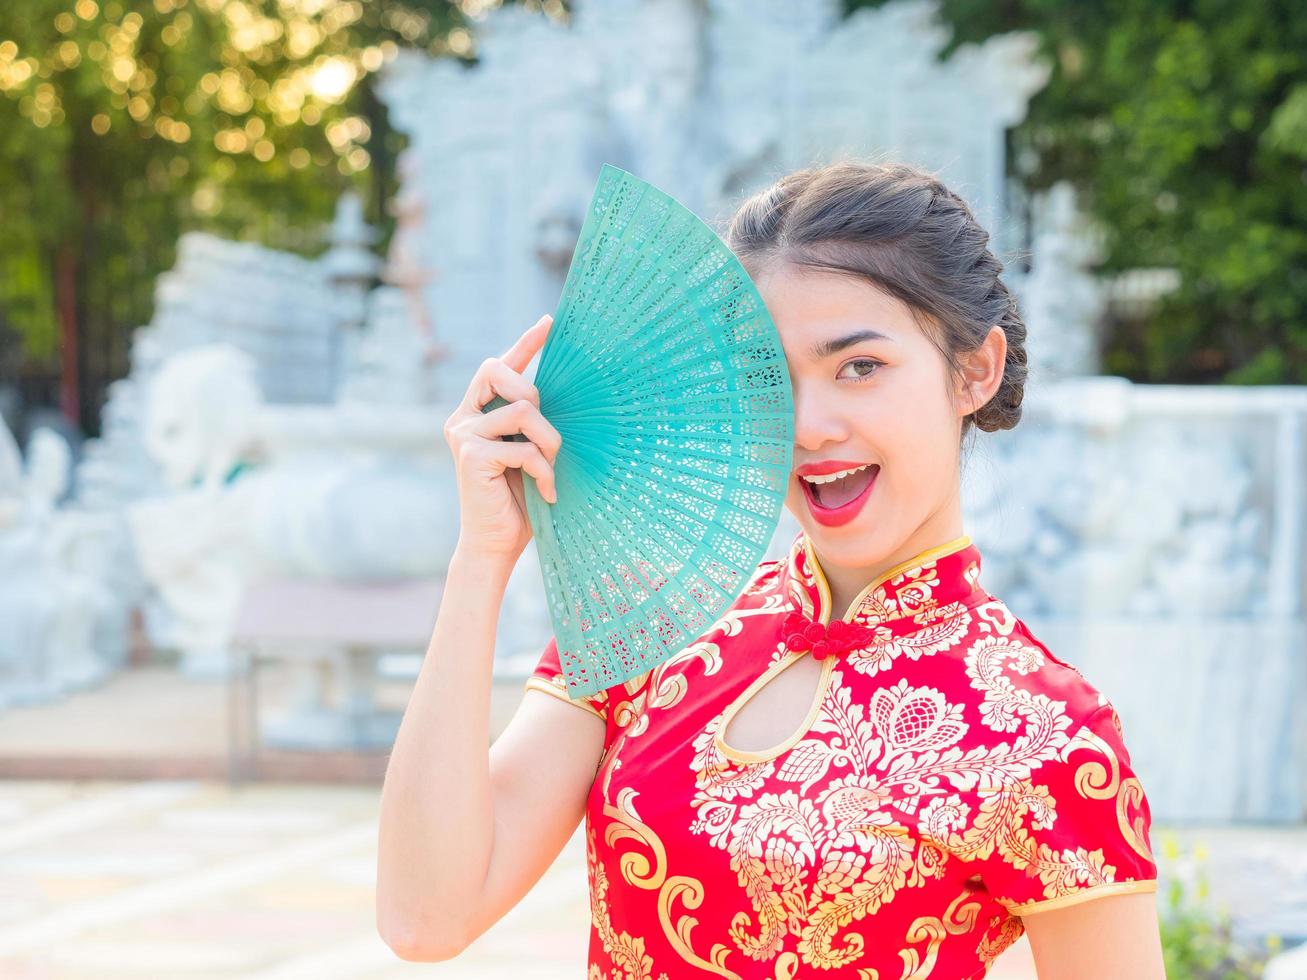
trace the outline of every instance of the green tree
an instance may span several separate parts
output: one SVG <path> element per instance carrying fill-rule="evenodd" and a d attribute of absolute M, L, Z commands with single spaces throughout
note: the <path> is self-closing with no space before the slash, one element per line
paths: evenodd
<path fill-rule="evenodd" d="M 129 331 L 150 318 L 155 277 L 172 265 L 180 232 L 195 227 L 288 249 L 309 249 L 342 191 L 352 184 L 367 196 L 370 219 L 387 232 L 391 222 L 382 204 L 394 190 L 393 156 L 403 141 L 389 129 L 372 87 L 373 76 L 400 44 L 467 59 L 472 52 L 472 21 L 497 0 L 81 0 L 7 0 L 0 9 L 0 211 L 6 233 L 0 240 L 0 328 L 6 373 L 58 367 L 61 408 L 89 432 L 98 429 L 99 392 L 78 381 L 88 372 L 104 382 L 124 371 Z"/>
<path fill-rule="evenodd" d="M 939 0 L 940 19 L 955 32 L 940 57 L 947 58 L 959 45 L 1015 30 L 1033 30 L 1051 71 L 1050 83 L 1032 99 L 1028 117 L 1012 134 L 1014 153 L 1032 162 L 1022 179 L 1034 190 L 1066 178 L 1076 186 L 1084 208 L 1102 224 L 1107 236 L 1102 273 L 1162 265 L 1178 270 L 1182 284 L 1141 324 L 1119 324 L 1107 341 L 1104 366 L 1109 372 L 1150 382 L 1307 383 L 1307 21 L 1298 2 L 1267 0 L 1238 4 L 1169 0 L 1068 3 L 1063 0 L 1009 0 L 1003 3 Z M 846 10 L 878 5 L 884 0 L 846 0 Z"/>

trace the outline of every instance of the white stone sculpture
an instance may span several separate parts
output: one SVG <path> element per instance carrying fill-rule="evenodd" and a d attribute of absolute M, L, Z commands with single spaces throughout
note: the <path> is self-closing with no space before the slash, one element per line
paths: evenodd
<path fill-rule="evenodd" d="M 447 518 L 457 499 L 441 449 L 441 417 L 408 405 L 270 406 L 264 403 L 255 383 L 252 358 L 232 348 L 214 344 L 177 353 L 162 366 L 150 387 L 145 441 L 165 477 L 167 493 L 129 506 L 130 524 L 141 568 L 163 603 L 146 618 L 160 644 L 180 649 L 188 674 L 210 676 L 224 672 L 230 633 L 242 589 L 259 574 L 366 579 L 401 575 L 426 576 L 442 571 L 458 535 L 456 524 Z"/>
<path fill-rule="evenodd" d="M 47 557 L 56 574 L 53 579 L 55 602 L 58 611 L 49 652 L 49 670 L 60 693 L 98 686 L 124 665 L 128 652 L 128 608 L 115 586 L 124 578 L 117 565 L 123 558 L 121 546 L 122 527 L 117 515 L 69 507 L 56 513 L 47 544 Z"/>
<path fill-rule="evenodd" d="M 31 492 L 17 444 L 5 423 L 0 418 L 0 706 L 45 700 L 57 693 L 57 687 L 48 671 L 48 652 L 57 618 L 57 609 L 48 587 L 52 582 L 41 540 L 49 518 L 49 505 Z"/>
<path fill-rule="evenodd" d="M 1032 271 L 1021 280 L 1020 295 L 1023 316 L 1029 331 L 1027 346 L 1029 368 L 1033 376 L 1050 379 L 1097 374 L 1100 368 L 1098 323 L 1107 304 L 1102 284 L 1088 271 L 1099 255 L 1084 219 L 1076 209 L 1074 188 L 1062 181 L 1036 200 L 1035 234 L 1032 241 Z"/>
<path fill-rule="evenodd" d="M 1261 542 L 1269 515 L 1254 502 L 1250 455 L 1236 437 L 1222 441 L 1194 426 L 1191 420 L 1148 408 L 1153 389 L 1116 378 L 1089 378 L 1027 393 L 1026 416 L 1019 429 L 989 440 L 983 480 L 968 473 L 965 497 L 978 528 L 987 532 L 987 574 L 1003 563 L 1027 567 L 1016 579 L 997 572 L 1031 612 L 1059 615 L 1230 615 L 1257 613 L 1266 588 L 1267 550 Z M 1210 574 L 1217 554 L 1223 575 Z M 1233 400 L 1226 409 L 1234 416 L 1241 410 Z M 1002 488 L 992 485 L 996 474 L 1002 474 Z M 1206 578 L 1210 588 L 1194 584 Z"/>
<path fill-rule="evenodd" d="M 204 232 L 188 232 L 179 239 L 177 265 L 160 276 L 156 288 L 156 310 L 148 332 L 152 335 L 146 355 L 153 364 L 172 353 L 211 342 L 228 343 L 255 359 L 257 381 L 267 400 L 278 403 L 328 403 L 336 396 L 338 336 L 342 317 L 354 310 L 334 289 L 326 263 L 247 242 L 226 241 Z M 147 376 L 137 377 L 148 383 L 149 363 L 141 365 Z"/>
<path fill-rule="evenodd" d="M 1109 696 L 1123 719 L 1156 819 L 1297 819 L 1304 802 L 1300 776 L 1307 764 L 1307 747 L 1291 735 L 1303 725 L 1307 682 L 1302 667 L 1307 634 L 1303 619 L 1303 475 L 1307 470 L 1307 392 L 1300 389 L 1230 389 L 1132 385 L 1119 378 L 1079 378 L 1028 389 L 1021 427 L 991 437 L 968 460 L 962 485 L 966 525 L 986 556 L 981 580 L 1027 621 L 1055 655 L 1077 667 Z"/>
<path fill-rule="evenodd" d="M 404 291 L 394 286 L 377 287 L 369 294 L 367 323 L 353 347 L 351 361 L 343 379 L 340 399 L 341 403 L 420 405 L 434 401 L 433 375 L 428 364 L 426 346 L 411 317 L 410 303 Z"/>
<path fill-rule="evenodd" d="M 238 483 L 241 470 L 257 461 L 258 451 L 253 421 L 261 403 L 253 359 L 233 347 L 217 345 L 182 351 L 169 359 L 152 380 L 147 397 L 145 438 L 148 451 L 159 466 L 169 494 L 131 504 L 128 517 L 139 563 L 145 576 L 161 598 L 169 618 L 165 626 L 156 614 L 150 622 L 159 638 L 180 652 L 183 671 L 193 676 L 225 676 L 229 654 L 227 642 L 242 591 L 258 562 L 250 535 L 250 494 Z"/>
<path fill-rule="evenodd" d="M 57 506 L 69 487 L 71 451 L 64 437 L 52 429 L 40 426 L 29 436 L 26 462 L 14 478 L 17 446 L 7 428 L 0 424 L 0 453 L 4 487 L 0 487 L 0 631 L 0 705 L 35 703 L 98 684 L 118 665 L 125 650 L 125 619 L 93 559 L 101 541 L 94 532 L 95 519 L 76 509 L 64 509 Z"/>
<path fill-rule="evenodd" d="M 233 347 L 214 345 L 190 350 L 174 355 L 154 379 L 149 391 L 145 435 L 147 451 L 160 466 L 167 488 L 176 492 L 193 488 L 214 489 L 226 483 L 236 467 L 252 460 L 257 451 L 253 429 L 255 416 L 263 400 L 255 375 L 253 359 Z"/>
<path fill-rule="evenodd" d="M 398 155 L 396 167 L 401 184 L 391 207 L 396 223 L 382 273 L 383 282 L 402 291 L 407 319 L 419 336 L 422 348 L 422 366 L 429 370 L 448 356 L 448 348 L 436 338 L 432 318 L 426 303 L 425 292 L 427 286 L 438 278 L 439 272 L 430 265 L 424 253 L 422 239 L 427 203 L 417 172 L 418 159 L 411 150 L 406 149 Z M 434 389 L 434 377 L 427 381 Z"/>
<path fill-rule="evenodd" d="M 333 387 L 328 400 L 338 398 L 341 381 L 355 361 L 368 310 L 368 295 L 382 262 L 370 249 L 378 234 L 364 220 L 362 201 L 354 191 L 343 194 L 338 203 L 331 228 L 331 247 L 321 258 L 320 265 L 336 299 L 337 332 L 331 338 Z"/>
<path fill-rule="evenodd" d="M 3 417 L 0 415 L 0 527 L 8 526 L 17 515 L 22 503 L 23 464 L 20 450 Z"/>

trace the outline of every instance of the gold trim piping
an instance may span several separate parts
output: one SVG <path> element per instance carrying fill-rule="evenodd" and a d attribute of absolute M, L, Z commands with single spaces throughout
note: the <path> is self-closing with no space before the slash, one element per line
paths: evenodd
<path fill-rule="evenodd" d="M 586 698 L 578 699 L 572 699 L 566 692 L 555 685 L 538 677 L 531 677 L 524 685 L 524 690 L 536 690 L 553 695 L 557 698 L 575 706 L 582 708 L 599 718 L 606 721 L 603 716 Z"/>
<path fill-rule="evenodd" d="M 1158 891 L 1158 882 L 1155 878 L 1144 880 L 1102 883 L 1078 891 L 1069 895 L 1015 905 L 1000 899 L 996 899 L 1010 914 L 1021 916 L 1028 914 L 1059 909 L 1076 905 L 1088 900 L 1118 894 L 1150 893 Z"/>
<path fill-rule="evenodd" d="M 807 651 L 790 651 L 786 657 L 773 664 L 750 684 L 724 710 L 714 735 L 714 742 L 719 752 L 728 759 L 745 763 L 764 762 L 776 757 L 806 736 L 815 722 L 827 694 L 836 657 L 830 657 L 825 660 L 811 703 L 800 728 L 777 744 L 763 750 L 747 751 L 730 746 L 724 740 L 725 731 L 736 714 L 768 682 L 799 659 Z M 865 598 L 876 588 L 896 575 L 919 564 L 963 549 L 973 543 L 969 535 L 963 535 L 943 544 L 930 548 L 884 572 L 863 589 L 847 610 L 844 619 L 849 620 Z M 811 542 L 805 532 L 803 542 L 809 566 L 814 572 L 822 599 L 823 625 L 828 625 L 831 607 L 829 586 L 811 548 Z"/>
<path fill-rule="evenodd" d="M 842 618 L 847 622 L 869 594 L 896 575 L 927 561 L 960 551 L 972 543 L 970 536 L 964 534 L 940 545 L 934 546 L 894 566 L 876 578 L 864 588 L 850 604 Z M 804 547 L 809 566 L 815 573 L 819 590 L 823 600 L 824 614 L 823 625 L 828 625 L 831 611 L 831 596 L 828 582 L 812 548 L 811 539 L 804 533 Z"/>
<path fill-rule="evenodd" d="M 833 672 L 835 657 L 828 657 L 822 664 L 822 671 L 810 704 L 800 728 L 776 745 L 761 750 L 747 751 L 729 746 L 724 740 L 724 732 L 740 709 L 769 681 L 801 658 L 807 651 L 790 651 L 785 658 L 772 665 L 752 682 L 725 710 L 714 734 L 714 740 L 719 751 L 726 757 L 740 762 L 753 763 L 768 761 L 794 745 L 809 732 L 818 715 L 829 685 L 829 679 Z"/>

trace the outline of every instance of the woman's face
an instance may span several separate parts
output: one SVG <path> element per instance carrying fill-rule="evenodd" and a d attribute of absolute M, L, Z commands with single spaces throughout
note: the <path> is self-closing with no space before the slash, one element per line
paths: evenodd
<path fill-rule="evenodd" d="M 813 543 L 836 596 L 850 591 L 896 564 L 961 535 L 959 452 L 962 418 L 974 408 L 966 379 L 951 384 L 943 357 L 901 301 L 866 282 L 849 276 L 783 264 L 761 274 L 755 281 L 780 334 L 789 365 L 795 412 L 794 470 L 785 502 Z M 871 482 L 861 499 L 834 513 L 814 508 L 799 476 L 808 466 L 835 460 L 847 467 L 874 464 L 851 478 L 842 495 L 835 483 L 817 489 L 825 504 L 837 504 Z M 984 349 L 997 364 L 978 378 L 982 405 L 1001 382 L 1006 336 L 996 327 Z M 859 331 L 881 334 L 851 340 Z"/>

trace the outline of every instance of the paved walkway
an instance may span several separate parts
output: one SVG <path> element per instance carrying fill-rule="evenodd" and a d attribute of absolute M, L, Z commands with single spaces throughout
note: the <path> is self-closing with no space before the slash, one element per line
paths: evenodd
<path fill-rule="evenodd" d="M 373 898 L 378 787 L 361 786 L 257 785 L 232 790 L 218 780 L 138 782 L 12 781 L 0 785 L 0 975 L 10 980 L 95 980 L 117 978 L 257 978 L 261 980 L 396 980 L 421 976 L 531 980 L 577 980 L 584 977 L 588 920 L 583 842 L 580 829 L 536 888 L 508 915 L 454 962 L 418 965 L 399 960 L 375 934 Z M 1179 856 L 1164 862 L 1164 876 L 1192 874 L 1191 844 L 1204 841 L 1213 904 L 1237 910 L 1248 920 L 1307 927 L 1307 831 L 1214 828 L 1174 832 Z M 990 980 L 1031 980 L 1035 974 L 1025 938 L 999 959 Z M 1172 832 L 1155 829 L 1155 843 Z"/>
<path fill-rule="evenodd" d="M 381 980 L 421 977 L 583 980 L 589 926 L 581 827 L 543 879 L 515 909 L 454 962 L 412 965 L 397 958 L 375 934 L 373 897 L 379 784 L 342 765 L 338 777 L 352 782 L 262 782 L 231 789 L 222 778 L 225 744 L 223 684 L 187 682 L 165 667 L 125 671 L 103 687 L 55 703 L 0 712 L 0 976 L 6 980 L 109 980 L 116 978 L 260 978 L 264 980 Z M 1158 906 L 1165 907 L 1169 880 L 1192 883 L 1200 870 L 1210 881 L 1209 907 L 1229 911 L 1242 940 L 1277 932 L 1290 945 L 1307 941 L 1307 827 L 1155 827 L 1152 836 L 1164 879 Z M 1032 980 L 1036 974 L 1024 937 L 996 963 L 989 980 Z M 492 693 L 492 731 L 499 732 L 521 699 L 521 681 L 504 681 Z M 274 668 L 263 679 L 272 709 L 294 689 L 294 676 Z M 77 775 L 118 770 L 124 775 L 145 774 L 163 778 L 134 782 L 84 781 Z M 408 685 L 394 684 L 382 689 L 382 702 L 402 709 Z M 1275 980 L 1305 980 L 1306 966 Z"/>
<path fill-rule="evenodd" d="M 0 787 L 0 975 L 9 980 L 95 980 L 115 978 L 256 978 L 262 980 L 387 980 L 427 976 L 476 980 L 578 980 L 585 977 L 588 916 L 583 840 L 580 830 L 529 896 L 455 961 L 419 965 L 398 959 L 375 934 L 373 897 L 378 790 L 367 787 L 260 785 L 232 791 L 218 781 L 100 783 L 11 781 Z M 993 980 L 1033 977 L 1025 941 L 1006 954 Z"/>

